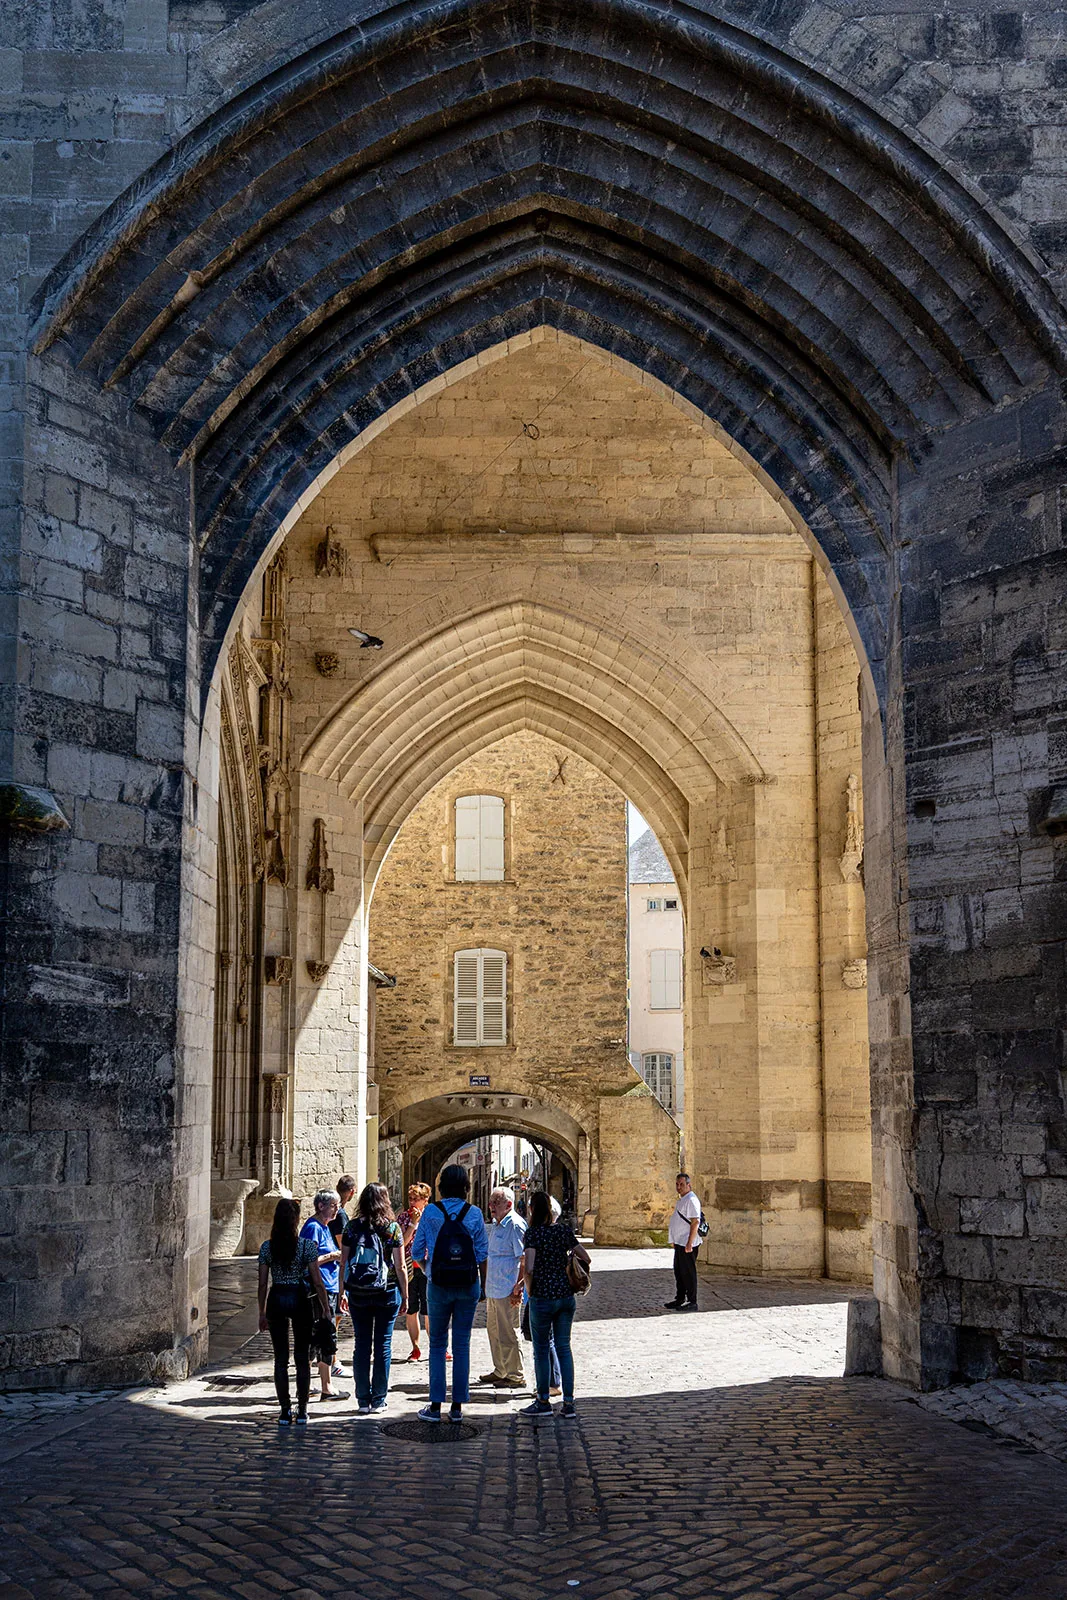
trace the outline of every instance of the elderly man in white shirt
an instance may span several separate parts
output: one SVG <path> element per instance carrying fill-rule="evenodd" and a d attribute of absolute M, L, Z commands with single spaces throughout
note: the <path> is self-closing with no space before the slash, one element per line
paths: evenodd
<path fill-rule="evenodd" d="M 486 1323 L 494 1369 L 480 1378 L 480 1384 L 503 1388 L 524 1388 L 525 1384 L 518 1330 L 526 1224 L 513 1210 L 513 1195 L 508 1189 L 497 1188 L 489 1195 L 488 1208 L 492 1220 L 489 1232 L 486 1284 Z"/>
<path fill-rule="evenodd" d="M 674 1252 L 674 1269 L 676 1292 L 674 1299 L 665 1303 L 665 1309 L 678 1310 L 697 1310 L 698 1279 L 697 1274 L 697 1254 L 700 1244 L 699 1228 L 702 1218 L 702 1209 L 698 1198 L 692 1191 L 689 1173 L 678 1173 L 676 1182 L 677 1202 L 669 1223 L 668 1236 Z"/>

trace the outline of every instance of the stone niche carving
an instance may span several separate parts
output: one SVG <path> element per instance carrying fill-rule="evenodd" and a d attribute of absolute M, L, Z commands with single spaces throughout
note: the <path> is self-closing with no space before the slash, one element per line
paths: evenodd
<path fill-rule="evenodd" d="M 734 850 L 729 841 L 727 825 L 725 818 L 720 820 L 715 835 L 711 858 L 709 877 L 711 882 L 726 884 L 736 881 L 737 875 L 736 858 Z"/>
<path fill-rule="evenodd" d="M 702 954 L 702 972 L 704 984 L 715 987 L 723 987 L 736 983 L 737 979 L 736 957 L 721 953 L 717 948 L 713 948 L 712 954 L 706 955 Z"/>
<path fill-rule="evenodd" d="M 315 557 L 315 569 L 318 576 L 333 578 L 343 578 L 347 568 L 347 554 L 345 548 L 337 541 L 333 527 L 328 525 L 325 535 L 316 548 Z"/>
<path fill-rule="evenodd" d="M 867 960 L 863 958 L 857 958 L 844 962 L 842 970 L 842 979 L 844 987 L 855 990 L 865 989 L 867 985 Z"/>
<path fill-rule="evenodd" d="M 857 775 L 851 774 L 847 777 L 845 797 L 846 806 L 844 846 L 840 860 L 840 869 L 843 880 L 847 883 L 861 883 L 864 843 L 861 809 L 860 781 Z"/>
<path fill-rule="evenodd" d="M 264 956 L 264 980 L 269 985 L 281 985 L 290 981 L 292 974 L 292 956 L 272 954 Z"/>

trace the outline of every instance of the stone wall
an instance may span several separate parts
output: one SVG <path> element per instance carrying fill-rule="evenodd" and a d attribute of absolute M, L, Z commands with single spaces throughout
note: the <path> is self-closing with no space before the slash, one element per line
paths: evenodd
<path fill-rule="evenodd" d="M 994 11 L 979 0 L 869 0 L 861 7 L 712 0 L 691 7 L 680 39 L 671 13 L 630 2 L 582 19 L 549 5 L 504 16 L 505 51 L 485 50 L 496 12 L 442 31 L 440 7 L 406 12 L 388 83 L 366 59 L 399 24 L 372 5 L 119 0 L 104 9 L 43 2 L 11 11 L 3 40 L 4 358 L 0 737 L 16 827 L 6 839 L 4 1121 L 12 1199 L 1 1224 L 15 1374 L 144 1374 L 197 1353 L 206 1216 L 207 1078 L 200 1024 L 209 1010 L 213 820 L 199 799 L 205 683 L 256 563 L 341 451 L 461 364 L 551 321 L 641 366 L 732 435 L 807 522 L 867 659 L 865 785 L 879 1298 L 888 1371 L 921 1383 L 989 1368 L 1061 1372 L 1067 1336 L 1060 1282 L 1063 1010 L 1061 637 L 1053 602 L 1062 584 L 1065 140 L 1063 8 Z M 671 679 L 678 760 L 666 760 L 665 659 L 745 722 L 729 652 L 704 676 L 691 657 L 717 651 L 701 551 L 662 543 L 531 578 L 529 592 L 584 608 L 588 647 L 615 651 L 645 699 L 615 738 L 667 840 L 683 835 L 694 706 Z M 695 909 L 714 926 L 734 915 L 739 949 L 773 948 L 774 894 L 732 907 L 713 863 L 723 805 L 699 815 L 691 833 Z M 543 83 L 547 97 L 485 142 L 471 108 L 491 60 Z M 414 587 L 405 621 L 388 602 L 416 565 L 387 555 L 353 609 L 380 610 L 405 648 L 444 622 Z M 25 1193 L 66 1180 L 79 1190 L 76 1260 L 22 1221 Z M 736 862 L 777 831 L 773 797 L 743 802 L 741 757 L 726 784 Z M 29 837 L 23 828 L 26 787 L 44 785 L 68 812 L 70 833 Z M 367 193 L 352 190 L 363 137 L 406 151 L 403 182 L 372 153 Z M 445 152 L 429 148 L 423 84 L 448 123 L 479 130 Z M 567 94 L 598 95 L 607 81 L 617 99 L 603 125 L 566 120 Z M 805 1137 L 814 1145 L 820 1087 L 807 1015 Z M 505 600 L 507 556 L 484 557 L 466 579 Z M 492 207 L 509 237 L 471 240 L 455 222 Z M 260 234 L 290 147 L 301 175 Z M 147 1242 L 110 1225 L 112 1205 L 159 1226 Z M 752 1253 L 762 1227 L 750 1188 L 737 1221 Z M 769 1048 L 774 1001 L 764 988 L 751 1037 Z M 543 531 L 563 548 L 558 502 L 545 481 Z M 740 203 L 720 187 L 744 168 L 762 185 Z M 585 711 L 566 714 L 585 741 L 611 742 Z M 750 1144 L 758 1085 L 736 1101 Z M 575 645 L 551 658 L 576 693 Z M 825 947 L 803 958 L 824 981 L 833 970 Z M 120 210 L 89 240 L 84 233 L 125 190 Z M 32 966 L 51 973 L 35 1007 Z M 326 597 L 309 634 L 330 632 Z M 349 690 L 370 676 L 345 658 Z M 825 1081 L 843 1108 L 836 1066 Z"/>
<path fill-rule="evenodd" d="M 835 601 L 783 510 L 746 466 L 680 405 L 604 354 L 548 329 L 439 386 L 337 471 L 289 534 L 295 725 L 308 735 L 304 764 L 331 771 L 364 799 L 369 875 L 399 828 L 380 881 L 392 885 L 405 833 L 430 799 L 410 809 L 441 769 L 513 727 L 558 728 L 560 751 L 584 748 L 631 788 L 677 869 L 680 897 L 689 914 L 685 1123 L 687 1156 L 714 1228 L 704 1258 L 718 1270 L 862 1276 L 870 1270 L 864 991 L 845 989 L 845 964 L 864 949 L 862 885 L 842 882 L 848 771 L 859 766 L 858 664 Z M 682 718 L 682 674 L 707 668 L 694 738 L 706 732 L 710 706 L 749 753 L 749 770 L 731 773 L 724 748 L 702 772 L 696 752 L 665 751 L 652 795 L 634 791 L 637 775 L 597 722 L 601 662 L 618 671 L 610 630 L 622 623 L 643 645 L 647 671 L 680 678 L 664 710 Z M 553 652 L 565 609 L 613 620 L 599 637 L 585 619 L 574 629 L 574 663 L 553 656 L 538 667 L 530 642 L 507 649 L 495 603 L 538 598 Z M 353 620 L 405 655 L 394 683 L 346 631 Z M 698 951 L 719 945 L 737 965 L 729 983 L 714 982 Z M 636 731 L 648 752 L 653 742 L 639 712 L 618 712 L 612 737 Z M 327 531 L 338 552 L 334 577 L 314 571 Z M 456 626 L 456 672 L 435 630 Z M 824 1222 L 830 1178 L 834 1224 L 828 1236 Z M 369 770 L 389 749 L 389 778 Z M 326 651 L 334 658 L 326 681 L 315 662 Z M 676 772 L 685 800 L 667 804 Z M 381 996 L 383 1013 L 404 1003 L 393 993 Z M 432 1080 L 427 1096 L 463 1086 Z M 436 795 L 455 794 L 456 770 Z M 563 1102 L 583 1127 L 586 1109 Z M 446 870 L 434 854 L 434 881 Z"/>
<path fill-rule="evenodd" d="M 508 737 L 459 765 L 415 807 L 392 847 L 375 889 L 369 929 L 370 958 L 398 981 L 378 997 L 376 1062 L 383 1127 L 404 1130 L 403 1111 L 440 1095 L 453 1097 L 452 1119 L 461 1126 L 473 1076 L 487 1076 L 493 1097 L 503 1096 L 520 1117 L 523 1102 L 564 1109 L 588 1137 L 599 1198 L 579 1195 L 579 1211 L 594 1213 L 597 1239 L 637 1242 L 663 1224 L 664 1195 L 671 1196 L 678 1145 L 659 1106 L 642 1106 L 643 1088 L 626 1058 L 626 822 L 624 797 L 613 783 L 571 751 L 532 732 Z M 453 1036 L 453 954 L 463 948 L 503 949 L 508 959 L 508 1043 L 499 1047 L 457 1048 Z M 456 882 L 452 842 L 456 796 L 473 793 L 499 795 L 505 801 L 506 880 L 499 882 Z M 607 1194 L 601 1125 L 605 1096 L 613 1096 L 611 1160 L 618 1163 L 629 1128 L 651 1181 L 627 1188 L 633 1160 L 615 1171 Z M 500 1103 L 505 1127 L 510 1108 Z"/>

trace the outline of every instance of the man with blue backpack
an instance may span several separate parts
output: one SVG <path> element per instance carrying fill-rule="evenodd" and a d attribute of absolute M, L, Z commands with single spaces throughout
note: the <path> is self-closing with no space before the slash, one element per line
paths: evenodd
<path fill-rule="evenodd" d="M 418 1414 L 425 1421 L 440 1422 L 447 1389 L 446 1364 L 450 1325 L 452 1334 L 452 1400 L 448 1420 L 460 1421 L 463 1404 L 469 1400 L 470 1337 L 477 1305 L 484 1292 L 489 1239 L 481 1210 L 468 1202 L 470 1183 L 465 1168 L 452 1164 L 442 1170 L 438 1185 L 440 1199 L 425 1206 L 411 1246 L 412 1257 L 426 1273 L 430 1330 L 429 1345 L 430 1402 Z"/>

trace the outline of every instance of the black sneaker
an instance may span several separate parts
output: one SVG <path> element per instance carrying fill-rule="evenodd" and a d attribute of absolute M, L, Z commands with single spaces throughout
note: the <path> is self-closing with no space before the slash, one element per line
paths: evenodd
<path fill-rule="evenodd" d="M 278 1417 L 278 1426 L 292 1426 L 293 1419 L 291 1410 L 286 1410 Z"/>
<path fill-rule="evenodd" d="M 461 1422 L 463 1414 L 462 1404 L 458 1402 L 453 1402 L 450 1407 L 449 1416 L 449 1421 L 455 1423 Z"/>
<path fill-rule="evenodd" d="M 687 1310 L 698 1311 L 698 1305 L 696 1301 L 689 1301 L 678 1307 L 679 1310 Z"/>
<path fill-rule="evenodd" d="M 551 1417 L 553 1413 L 551 1405 L 545 1400 L 535 1399 L 532 1403 L 520 1409 L 517 1415 L 528 1418 L 538 1418 Z"/>
<path fill-rule="evenodd" d="M 676 1299 L 664 1303 L 664 1309 L 679 1310 L 683 1308 L 683 1302 Z"/>
<path fill-rule="evenodd" d="M 564 1400 L 560 1414 L 561 1418 L 565 1420 L 577 1420 L 577 1411 L 573 1400 Z"/>

